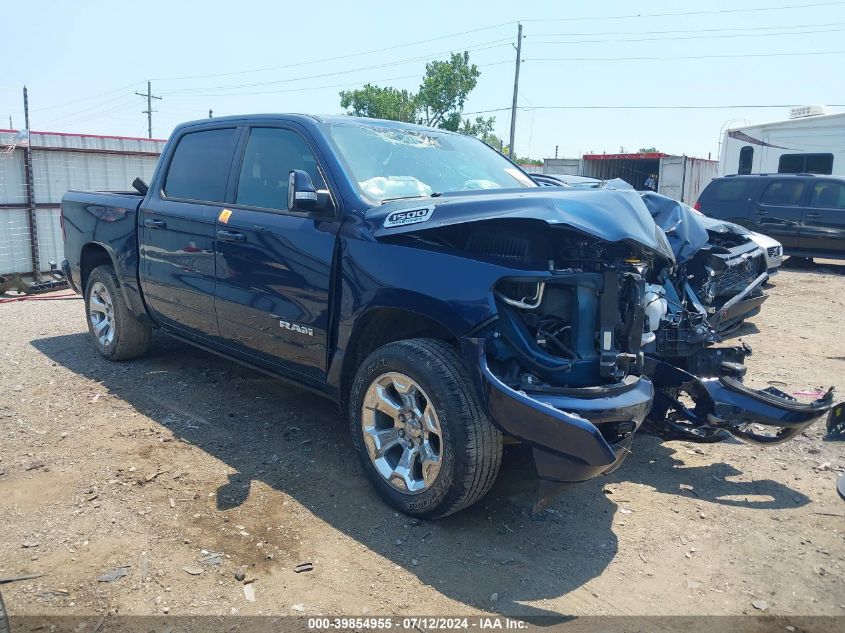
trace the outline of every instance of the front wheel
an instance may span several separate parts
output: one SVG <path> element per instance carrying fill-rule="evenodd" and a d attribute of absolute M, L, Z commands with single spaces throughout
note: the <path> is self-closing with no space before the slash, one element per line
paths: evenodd
<path fill-rule="evenodd" d="M 502 436 L 486 417 L 477 400 L 463 365 L 454 348 L 439 340 L 413 339 L 388 344 L 374 351 L 360 367 L 354 380 L 350 401 L 350 419 L 353 441 L 367 475 L 383 498 L 394 507 L 408 514 L 424 517 L 442 517 L 458 511 L 476 502 L 487 493 L 495 480 L 501 460 Z"/>
<path fill-rule="evenodd" d="M 100 353 L 108 359 L 117 361 L 135 358 L 144 354 L 149 349 L 151 342 L 151 327 L 131 314 L 126 304 L 114 271 L 110 266 L 99 266 L 90 273 L 85 290 L 85 306 L 89 330 L 95 345 Z"/>

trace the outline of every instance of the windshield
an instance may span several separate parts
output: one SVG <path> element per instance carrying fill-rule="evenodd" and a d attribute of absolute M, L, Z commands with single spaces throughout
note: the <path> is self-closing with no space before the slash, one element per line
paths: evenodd
<path fill-rule="evenodd" d="M 424 197 L 451 191 L 523 187 L 535 187 L 535 183 L 500 154 L 475 138 L 430 130 L 399 129 L 356 124 L 336 123 L 328 126 L 329 133 L 359 188 L 366 197 L 380 202 L 399 198 Z"/>

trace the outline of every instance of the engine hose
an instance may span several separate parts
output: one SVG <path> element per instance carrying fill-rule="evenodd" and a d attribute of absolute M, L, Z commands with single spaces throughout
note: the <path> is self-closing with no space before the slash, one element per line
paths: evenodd
<path fill-rule="evenodd" d="M 568 360 L 561 363 L 558 359 L 547 354 L 534 343 L 524 325 L 514 313 L 513 309 L 506 305 L 500 305 L 500 313 L 502 317 L 499 321 L 499 326 L 498 330 L 511 351 L 520 361 L 533 370 L 541 372 L 553 373 L 570 371 L 573 363 Z"/>
<path fill-rule="evenodd" d="M 576 353 L 558 340 L 552 335 L 548 335 L 546 339 L 551 344 L 567 358 L 575 361 L 578 357 Z"/>

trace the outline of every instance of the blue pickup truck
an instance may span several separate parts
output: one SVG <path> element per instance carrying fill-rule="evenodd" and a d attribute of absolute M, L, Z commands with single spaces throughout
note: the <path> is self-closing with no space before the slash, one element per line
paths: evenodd
<path fill-rule="evenodd" d="M 68 192 L 61 201 L 66 260 L 62 265 L 71 285 L 83 295 L 91 337 L 103 357 L 117 361 L 140 356 L 149 348 L 153 328 L 334 399 L 349 418 L 354 447 L 372 484 L 389 503 L 409 514 L 439 518 L 478 501 L 490 489 L 499 469 L 504 437 L 530 445 L 541 481 L 577 483 L 614 470 L 626 456 L 633 438 L 652 408 L 656 386 L 664 396 L 659 413 L 677 426 L 679 390 L 703 394 L 701 407 L 685 411 L 693 429 L 717 426 L 702 442 L 733 433 L 740 436 L 751 421 L 777 427 L 776 441 L 796 433 L 830 410 L 832 394 L 809 405 L 793 405 L 784 394 L 753 392 L 738 382 L 744 349 L 697 350 L 681 369 L 660 359 L 658 345 L 679 345 L 678 331 L 700 335 L 706 322 L 686 317 L 691 309 L 671 244 L 636 191 L 540 187 L 505 157 L 472 137 L 395 122 L 299 115 L 253 115 L 188 122 L 174 130 L 149 185 L 137 179 L 132 192 Z"/>

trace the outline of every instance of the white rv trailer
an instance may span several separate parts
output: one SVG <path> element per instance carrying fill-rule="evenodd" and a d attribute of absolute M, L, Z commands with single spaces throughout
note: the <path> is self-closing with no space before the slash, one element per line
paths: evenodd
<path fill-rule="evenodd" d="M 719 164 L 719 175 L 775 173 L 845 174 L 845 113 L 827 114 L 822 106 L 805 106 L 791 109 L 789 120 L 727 129 L 723 135 Z"/>

